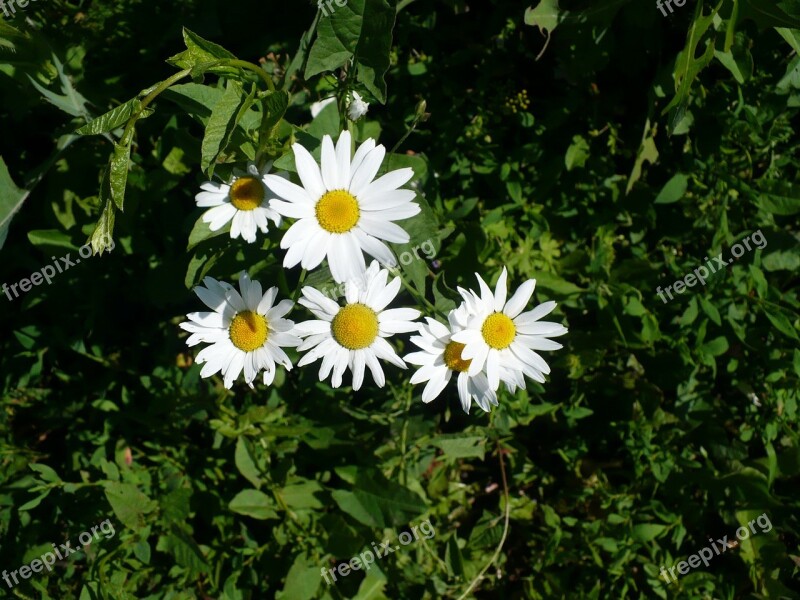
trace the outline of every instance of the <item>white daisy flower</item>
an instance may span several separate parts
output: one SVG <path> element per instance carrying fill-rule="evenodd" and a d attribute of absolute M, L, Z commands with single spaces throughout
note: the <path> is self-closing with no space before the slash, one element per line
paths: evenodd
<path fill-rule="evenodd" d="M 348 115 L 350 119 L 355 122 L 363 116 L 367 114 L 369 106 L 369 103 L 363 101 L 363 99 L 358 92 L 354 91 L 352 93 L 353 98 L 350 102 L 348 109 Z"/>
<path fill-rule="evenodd" d="M 310 110 L 312 118 L 316 118 L 322 111 L 326 106 L 336 101 L 336 97 L 330 97 L 317 102 L 316 102 L 311 105 Z"/>
<path fill-rule="evenodd" d="M 281 242 L 281 248 L 288 249 L 283 263 L 288 269 L 299 264 L 307 270 L 317 267 L 326 256 L 333 277 L 338 283 L 357 278 L 365 271 L 365 261 L 362 250 L 386 265 L 396 264 L 393 254 L 384 242 L 405 243 L 409 241 L 408 233 L 392 221 L 410 218 L 420 212 L 420 207 L 413 202 L 415 191 L 398 188 L 413 178 L 413 169 L 407 168 L 391 171 L 374 181 L 385 155 L 385 148 L 371 139 L 362 143 L 351 160 L 351 135 L 343 130 L 335 147 L 330 136 L 324 135 L 321 152 L 321 168 L 306 149 L 297 143 L 293 145 L 296 165 L 302 188 L 276 175 L 265 175 L 265 183 L 281 199 L 270 199 L 270 207 L 282 215 L 299 220 L 287 230 Z"/>
<path fill-rule="evenodd" d="M 273 163 L 268 163 L 260 173 L 255 164 L 249 161 L 246 173 L 235 169 L 233 180 L 229 183 L 206 182 L 201 185 L 201 192 L 196 195 L 197 207 L 212 207 L 202 215 L 203 222 L 208 223 L 210 231 L 217 231 L 231 221 L 230 237 L 234 239 L 241 236 L 246 242 L 252 243 L 256 241 L 257 228 L 264 233 L 268 233 L 268 219 L 273 220 L 276 226 L 280 226 L 281 216 L 268 205 L 268 192 L 263 179 Z"/>
<path fill-rule="evenodd" d="M 452 339 L 465 345 L 461 358 L 472 361 L 468 370 L 471 376 L 485 369 L 491 389 L 497 390 L 501 378 L 512 392 L 520 384 L 520 377 L 512 372 L 519 371 L 539 382 L 544 383 L 544 375 L 551 371 L 544 359 L 534 350 L 559 350 L 562 345 L 547 338 L 565 335 L 569 331 L 561 324 L 539 320 L 555 309 L 556 303 L 552 301 L 540 305 L 528 312 L 522 312 L 530 300 L 535 287 L 535 280 L 531 279 L 523 283 L 512 297 L 507 301 L 507 270 L 504 268 L 493 293 L 481 277 L 476 274 L 481 290 L 480 297 L 474 291 L 459 290 L 467 306 L 468 320 L 466 329 L 454 334 Z"/>
<path fill-rule="evenodd" d="M 186 343 L 190 347 L 202 342 L 212 344 L 201 350 L 196 359 L 197 364 L 204 364 L 200 374 L 204 378 L 219 372 L 224 376 L 224 386 L 229 389 L 243 370 L 245 381 L 250 387 L 260 371 L 264 370 L 264 384 L 269 385 L 273 382 L 277 363 L 291 371 L 292 363 L 281 347 L 296 347 L 303 341 L 293 333 L 294 321 L 282 318 L 295 306 L 291 300 L 283 300 L 274 306 L 278 288 L 272 287 L 263 296 L 261 284 L 257 281 L 251 281 L 246 272 L 242 272 L 239 281 L 240 294 L 232 285 L 208 277 L 204 279 L 205 287 L 197 286 L 194 292 L 213 311 L 188 313 L 189 321 L 180 324 L 181 328 L 191 333 Z"/>
<path fill-rule="evenodd" d="M 440 395 L 452 377 L 453 373 L 457 373 L 457 387 L 463 410 L 468 414 L 473 400 L 485 411 L 489 413 L 491 404 L 498 405 L 496 392 L 490 388 L 486 375 L 482 371 L 473 376 L 467 374 L 472 361 L 463 359 L 462 354 L 465 345 L 452 340 L 452 334 L 463 329 L 459 313 L 466 313 L 466 305 L 462 304 L 458 309 L 450 311 L 448 315 L 449 327 L 431 318 L 426 318 L 426 324 L 420 325 L 419 336 L 412 336 L 411 341 L 422 350 L 404 356 L 406 362 L 421 366 L 412 377 L 410 383 L 415 384 L 428 381 L 422 393 L 423 402 L 428 403 Z"/>
<path fill-rule="evenodd" d="M 322 358 L 319 374 L 320 381 L 325 380 L 332 371 L 331 385 L 335 388 L 341 387 L 344 370 L 349 367 L 353 375 L 353 389 L 358 390 L 363 382 L 365 367 L 369 367 L 375 382 L 381 388 L 385 383 L 385 377 L 378 359 L 382 359 L 404 369 L 406 365 L 386 340 L 394 334 L 418 331 L 418 323 L 412 322 L 420 316 L 419 310 L 409 308 L 386 309 L 387 305 L 396 297 L 402 282 L 398 276 L 387 284 L 389 273 L 374 260 L 365 274 L 366 286 L 362 291 L 353 281 L 346 282 L 345 305 L 341 306 L 312 287 L 307 286 L 302 289 L 302 297 L 298 302 L 309 309 L 319 319 L 299 323 L 296 327 L 296 333 L 306 338 L 299 347 L 298 351 L 309 351 L 298 361 L 298 366 L 304 366 Z"/>

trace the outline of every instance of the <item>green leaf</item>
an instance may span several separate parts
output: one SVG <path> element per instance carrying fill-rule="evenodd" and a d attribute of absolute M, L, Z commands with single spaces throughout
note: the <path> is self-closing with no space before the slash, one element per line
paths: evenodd
<path fill-rule="evenodd" d="M 760 209 L 770 213 L 785 216 L 792 215 L 800 212 L 800 186 L 787 181 L 767 180 L 759 183 L 759 193 L 757 203 Z"/>
<path fill-rule="evenodd" d="M 187 50 L 168 59 L 168 63 L 181 69 L 192 69 L 198 72 L 193 74 L 193 78 L 204 71 L 227 74 L 236 71 L 232 67 L 210 66 L 221 60 L 236 60 L 236 56 L 221 46 L 205 39 L 184 27 L 183 36 Z"/>
<path fill-rule="evenodd" d="M 42 493 L 31 500 L 19 506 L 17 510 L 21 512 L 30 510 L 36 507 L 49 495 L 53 488 L 49 488 Z"/>
<path fill-rule="evenodd" d="M 115 143 L 113 151 L 109 161 L 109 175 L 110 197 L 119 211 L 123 210 L 125 192 L 128 174 L 131 148 L 130 143 L 125 143 L 121 144 Z"/>
<path fill-rule="evenodd" d="M 431 445 L 441 448 L 447 458 L 454 459 L 476 457 L 483 461 L 486 451 L 485 444 L 487 439 L 483 436 L 472 436 L 464 434 L 452 434 L 450 435 L 440 435 L 430 441 Z"/>
<path fill-rule="evenodd" d="M 276 597 L 277 600 L 310 600 L 315 597 L 322 582 L 319 565 L 310 561 L 305 554 L 299 554 L 295 559 L 287 574 L 283 590 Z"/>
<path fill-rule="evenodd" d="M 641 144 L 637 153 L 637 157 L 626 187 L 626 194 L 630 193 L 633 186 L 641 177 L 642 173 L 642 169 L 645 161 L 653 164 L 658 160 L 659 154 L 654 139 L 656 132 L 656 126 L 651 127 L 650 120 L 646 119 L 643 136 Z"/>
<path fill-rule="evenodd" d="M 265 131 L 269 131 L 278 124 L 285 114 L 288 108 L 289 100 L 289 94 L 281 89 L 280 91 L 272 92 L 267 96 L 263 103 L 266 108 L 268 117 L 262 122 L 262 127 Z"/>
<path fill-rule="evenodd" d="M 60 482 L 62 480 L 58 475 L 55 470 L 48 466 L 40 463 L 31 463 L 29 466 L 32 470 L 38 473 L 41 480 L 50 483 Z"/>
<path fill-rule="evenodd" d="M 632 538 L 642 543 L 646 543 L 651 541 L 663 533 L 668 528 L 664 525 L 656 524 L 649 524 L 648 523 L 635 525 L 632 529 Z"/>
<path fill-rule="evenodd" d="M 131 484 L 114 482 L 110 482 L 105 485 L 105 495 L 118 519 L 126 526 L 135 530 L 142 528 L 145 524 L 144 515 L 151 512 L 156 508 L 157 504 Z"/>
<path fill-rule="evenodd" d="M 252 454 L 252 447 L 249 441 L 245 438 L 241 436 L 237 439 L 235 454 L 235 463 L 237 468 L 242 475 L 246 479 L 256 488 L 260 487 L 262 483 L 260 476 L 260 472 L 256 464 Z"/>
<path fill-rule="evenodd" d="M 705 297 L 701 296 L 699 298 L 700 304 L 705 314 L 717 325 L 721 325 L 721 317 L 719 312 L 717 308 L 708 300 Z"/>
<path fill-rule="evenodd" d="M 749 19 L 755 22 L 760 30 L 770 27 L 786 27 L 800 29 L 800 8 L 796 0 L 740 0 L 739 21 Z"/>
<path fill-rule="evenodd" d="M 688 184 L 688 178 L 684 175 L 679 173 L 674 176 L 666 183 L 657 196 L 654 203 L 657 204 L 670 204 L 678 201 L 685 195 Z"/>
<path fill-rule="evenodd" d="M 558 25 L 570 12 L 559 9 L 559 0 L 541 0 L 536 8 L 530 7 L 525 10 L 524 17 L 524 24 L 538 27 L 540 32 L 549 38 L 550 33 L 556 29 Z"/>
<path fill-rule="evenodd" d="M 20 209 L 30 192 L 19 188 L 15 184 L 2 157 L 0 157 L 0 248 L 2 248 L 7 237 L 11 220 Z"/>
<path fill-rule="evenodd" d="M 92 234 L 91 233 L 90 242 L 93 250 L 93 254 L 99 254 L 107 249 L 111 250 L 114 246 L 113 238 L 113 234 L 115 219 L 115 211 L 113 202 L 109 197 L 105 202 L 104 208 Z M 101 190 L 105 188 L 108 184 L 105 180 L 101 185 Z M 108 177 L 106 173 L 104 180 Z"/>
<path fill-rule="evenodd" d="M 141 102 L 138 98 L 134 98 L 118 106 L 77 129 L 75 133 L 82 135 L 96 135 L 112 131 L 128 122 L 141 109 Z"/>
<path fill-rule="evenodd" d="M 569 172 L 575 168 L 583 168 L 590 155 L 590 147 L 587 141 L 580 134 L 573 137 L 572 142 L 567 151 L 565 157 L 565 166 Z"/>
<path fill-rule="evenodd" d="M 671 110 L 687 103 L 692 84 L 702 70 L 713 60 L 715 48 L 713 39 L 707 39 L 705 43 L 705 49 L 698 59 L 697 54 L 697 49 L 705 34 L 712 24 L 715 16 L 721 6 L 722 2 L 717 5 L 707 17 L 702 14 L 703 2 L 697 2 L 697 6 L 692 24 L 689 30 L 686 45 L 676 58 L 674 71 L 675 95 L 668 105 L 662 111 L 663 116 Z"/>
<path fill-rule="evenodd" d="M 289 508 L 294 510 L 313 509 L 319 509 L 323 508 L 323 504 L 313 495 L 324 490 L 317 481 L 311 480 L 303 480 L 299 482 L 293 482 L 277 492 Z"/>
<path fill-rule="evenodd" d="M 708 354 L 716 357 L 724 354 L 729 348 L 728 340 L 723 336 L 720 336 L 700 346 L 699 353 Z"/>
<path fill-rule="evenodd" d="M 765 307 L 764 312 L 769 320 L 776 329 L 785 335 L 795 340 L 800 339 L 798 335 L 797 331 L 788 318 L 783 313 L 775 311 Z"/>
<path fill-rule="evenodd" d="M 251 517 L 258 520 L 275 519 L 280 519 L 279 515 L 273 509 L 274 504 L 268 495 L 254 489 L 249 490 L 244 490 L 237 494 L 229 504 L 229 507 L 233 512 Z"/>
<path fill-rule="evenodd" d="M 87 101 L 74 87 L 71 81 L 64 71 L 62 64 L 56 55 L 52 54 L 51 59 L 56 69 L 58 78 L 61 85 L 61 95 L 57 94 L 45 88 L 28 75 L 28 78 L 33 86 L 41 93 L 45 100 L 52 104 L 64 112 L 72 116 L 81 116 L 89 120 L 90 116 L 86 107 Z"/>
<path fill-rule="evenodd" d="M 70 250 L 76 250 L 79 248 L 72 242 L 72 238 L 66 233 L 60 230 L 35 230 L 28 232 L 27 236 L 30 242 L 36 247 L 51 248 L 62 248 Z"/>
<path fill-rule="evenodd" d="M 353 490 L 337 490 L 332 493 L 333 498 L 343 512 L 365 525 L 372 527 L 402 526 L 408 523 L 414 518 L 424 513 L 427 509 L 425 502 L 415 493 L 403 486 L 387 479 L 377 471 L 367 470 L 358 470 Z"/>
<path fill-rule="evenodd" d="M 333 71 L 345 65 L 350 59 L 355 57 L 357 72 L 357 78 L 381 103 L 386 101 L 386 85 L 383 77 L 389 66 L 392 34 L 397 11 L 385 0 L 349 0 L 345 6 L 339 7 L 329 16 L 321 18 L 317 27 L 317 37 L 310 51 L 305 73 L 305 80 L 327 71 Z"/>
<path fill-rule="evenodd" d="M 208 573 L 210 569 L 202 550 L 196 542 L 185 532 L 180 530 L 177 526 L 173 526 L 173 531 L 169 534 L 160 538 L 157 547 L 158 551 L 171 553 L 177 564 L 190 570 L 196 573 Z"/>
<path fill-rule="evenodd" d="M 362 582 L 356 595 L 352 600 L 386 600 L 387 596 L 384 593 L 388 581 L 385 575 L 377 568 L 371 568 Z"/>
<path fill-rule="evenodd" d="M 207 124 L 202 144 L 201 169 L 208 172 L 209 176 L 213 175 L 214 165 L 228 143 L 241 115 L 241 109 L 245 107 L 249 98 L 245 97 L 241 84 L 235 81 L 228 80 L 224 94 L 214 106 Z M 250 103 L 253 97 L 249 97 Z"/>

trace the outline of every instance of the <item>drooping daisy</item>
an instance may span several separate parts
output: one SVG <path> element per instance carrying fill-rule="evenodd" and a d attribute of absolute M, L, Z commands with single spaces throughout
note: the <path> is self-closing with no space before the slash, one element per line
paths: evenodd
<path fill-rule="evenodd" d="M 535 280 L 531 279 L 523 283 L 512 297 L 507 301 L 507 271 L 505 267 L 497 282 L 494 294 L 481 277 L 476 273 L 481 292 L 480 297 L 474 292 L 458 288 L 467 306 L 468 320 L 466 329 L 454 334 L 452 339 L 465 345 L 461 357 L 471 361 L 468 373 L 473 376 L 485 368 L 490 388 L 496 391 L 502 378 L 508 387 L 519 386 L 519 379 L 508 374 L 517 370 L 540 382 L 544 381 L 543 374 L 550 373 L 550 368 L 536 350 L 559 350 L 562 345 L 548 338 L 565 335 L 569 331 L 561 324 L 539 320 L 555 309 L 556 303 L 552 301 L 540 305 L 528 312 L 522 312 L 529 302 L 535 287 Z"/>
<path fill-rule="evenodd" d="M 260 371 L 264 370 L 264 384 L 269 385 L 273 382 L 277 363 L 291 371 L 292 364 L 282 347 L 296 347 L 303 341 L 293 333 L 294 322 L 283 318 L 295 304 L 290 300 L 283 300 L 274 306 L 278 290 L 274 286 L 263 294 L 261 284 L 257 281 L 251 281 L 246 272 L 242 272 L 239 281 L 240 294 L 232 285 L 208 277 L 204 279 L 205 287 L 199 286 L 195 288 L 196 295 L 213 311 L 188 313 L 189 321 L 180 324 L 181 328 L 191 333 L 186 343 L 190 347 L 202 342 L 212 344 L 200 351 L 196 359 L 197 364 L 204 364 L 200 374 L 204 378 L 219 372 L 224 376 L 224 386 L 229 389 L 243 370 L 246 382 L 252 388 L 252 383 Z"/>
<path fill-rule="evenodd" d="M 432 318 L 426 318 L 426 324 L 421 324 L 419 330 L 420 335 L 411 337 L 411 341 L 422 350 L 404 356 L 406 362 L 421 366 L 412 377 L 410 383 L 415 384 L 428 381 L 422 393 L 422 402 L 429 403 L 443 391 L 454 373 L 457 373 L 457 388 L 463 410 L 468 414 L 473 400 L 485 411 L 489 413 L 491 404 L 498 405 L 496 392 L 490 388 L 485 373 L 479 372 L 472 377 L 468 373 L 471 362 L 462 357 L 463 344 L 451 340 L 453 333 L 461 330 L 459 312 L 466 312 L 466 305 L 462 304 L 460 308 L 450 311 L 448 316 L 449 328 Z"/>
<path fill-rule="evenodd" d="M 365 367 L 369 367 L 375 382 L 381 388 L 385 383 L 385 377 L 378 359 L 383 359 L 403 369 L 407 366 L 385 339 L 395 334 L 416 331 L 419 324 L 412 322 L 420 316 L 419 310 L 409 308 L 386 309 L 387 305 L 395 298 L 402 283 L 397 277 L 387 284 L 389 273 L 374 260 L 365 273 L 366 286 L 362 289 L 352 281 L 346 282 L 345 305 L 341 306 L 314 288 L 307 286 L 302 289 L 302 297 L 297 301 L 308 309 L 319 319 L 298 323 L 295 331 L 306 340 L 298 347 L 299 351 L 309 351 L 298 361 L 298 366 L 304 366 L 322 358 L 319 374 L 320 381 L 325 380 L 332 371 L 331 385 L 335 388 L 340 387 L 345 369 L 349 368 L 353 375 L 353 389 L 358 390 L 363 382 Z"/>
<path fill-rule="evenodd" d="M 299 220 L 289 228 L 281 241 L 281 248 L 288 249 L 283 263 L 288 269 L 298 264 L 308 270 L 317 267 L 326 256 L 333 277 L 338 283 L 357 278 L 365 269 L 364 251 L 385 265 L 396 264 L 392 252 L 384 242 L 405 243 L 409 241 L 408 233 L 392 221 L 407 219 L 419 213 L 420 207 L 413 201 L 416 192 L 399 188 L 413 178 L 413 169 L 407 168 L 391 171 L 374 181 L 385 155 L 385 148 L 370 139 L 361 144 L 351 160 L 351 137 L 349 131 L 342 131 L 335 147 L 330 136 L 324 135 L 321 152 L 321 168 L 303 146 L 294 143 L 293 150 L 301 187 L 275 175 L 265 175 L 265 182 L 278 198 L 270 200 L 270 207 L 282 215 Z"/>
<path fill-rule="evenodd" d="M 229 183 L 206 182 L 201 185 L 202 191 L 196 195 L 197 207 L 212 207 L 202 215 L 203 222 L 208 223 L 210 231 L 217 231 L 231 221 L 230 237 L 234 239 L 240 236 L 247 242 L 252 243 L 256 241 L 256 235 L 258 228 L 264 233 L 268 233 L 268 219 L 273 220 L 276 226 L 280 226 L 281 216 L 268 206 L 268 190 L 264 183 L 264 177 L 271 167 L 269 162 L 260 173 L 255 164 L 250 162 L 245 173 L 235 169 L 233 180 Z"/>
<path fill-rule="evenodd" d="M 349 104 L 348 109 L 348 117 L 355 122 L 363 116 L 367 114 L 369 106 L 369 103 L 365 102 L 359 93 L 353 90 L 352 95 L 352 99 Z"/>

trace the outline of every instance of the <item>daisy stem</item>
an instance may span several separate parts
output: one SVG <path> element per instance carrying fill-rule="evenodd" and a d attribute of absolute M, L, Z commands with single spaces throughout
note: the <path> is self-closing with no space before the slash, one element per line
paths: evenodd
<path fill-rule="evenodd" d="M 292 295 L 292 299 L 295 303 L 299 296 L 302 287 L 304 282 L 307 275 L 307 269 L 302 269 L 298 283 L 294 292 Z"/>
<path fill-rule="evenodd" d="M 461 596 L 457 600 L 464 600 L 477 585 L 483 577 L 486 572 L 496 561 L 505 543 L 509 529 L 510 511 L 509 492 L 507 478 L 503 456 L 504 451 L 498 440 L 497 445 L 497 451 L 500 464 L 505 506 L 504 527 L 501 539 L 491 559 L 471 582 L 469 586 Z"/>
<path fill-rule="evenodd" d="M 432 312 L 446 319 L 448 318 L 445 312 L 439 309 L 429 301 L 404 279 L 399 269 L 393 268 L 389 268 L 390 273 L 397 277 L 399 277 L 403 286 L 415 299 L 425 305 Z"/>

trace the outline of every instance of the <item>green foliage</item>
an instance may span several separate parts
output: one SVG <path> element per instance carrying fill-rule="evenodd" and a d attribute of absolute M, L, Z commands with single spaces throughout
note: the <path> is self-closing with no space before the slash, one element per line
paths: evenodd
<path fill-rule="evenodd" d="M 798 397 L 800 393 L 800 302 L 797 285 L 800 197 L 800 144 L 795 133 L 800 105 L 800 11 L 796 0 L 724 0 L 687 4 L 664 18 L 652 2 L 444 2 L 352 0 L 324 14 L 310 3 L 279 11 L 261 4 L 94 2 L 80 6 L 54 0 L 34 3 L 0 28 L 0 244 L 8 287 L 90 244 L 94 254 L 19 296 L 3 291 L 0 420 L 0 569 L 12 571 L 108 519 L 116 530 L 8 591 L 20 598 L 118 599 L 643 598 L 797 598 L 800 567 Z M 403 223 L 412 240 L 392 250 L 412 256 L 428 240 L 435 250 L 397 267 L 406 285 L 398 306 L 424 296 L 426 316 L 453 308 L 458 287 L 475 287 L 475 271 L 493 284 L 505 266 L 514 285 L 536 278 L 535 302 L 558 301 L 554 319 L 569 325 L 564 349 L 549 356 L 548 384 L 501 394 L 493 413 L 462 413 L 453 383 L 429 405 L 408 382 L 410 371 L 388 370 L 386 388 L 331 389 L 311 366 L 278 373 L 274 385 L 225 389 L 218 378 L 203 379 L 177 323 L 200 306 L 188 290 L 208 275 L 231 281 L 242 270 L 291 297 L 302 283 L 331 287 L 330 273 L 282 269 L 281 226 L 253 244 L 232 243 L 227 226 L 212 233 L 193 201 L 203 180 L 225 181 L 248 161 L 294 173 L 293 142 L 319 156 L 322 137 L 345 128 L 360 142 L 372 136 L 388 148 L 383 170 L 411 167 L 421 214 Z M 668 585 L 659 573 L 764 514 L 772 526 Z M 657 292 L 748 238 L 751 248 L 700 283 L 663 302 Z M 330 583 L 320 575 L 386 542 L 399 549 Z M 355 124 L 347 119 L 347 97 L 355 89 L 373 105 Z M 310 104 L 329 96 L 337 100 L 311 120 Z M 428 521 L 434 534 L 400 542 Z M 404 354 L 412 349 L 402 335 L 395 340 Z"/>

